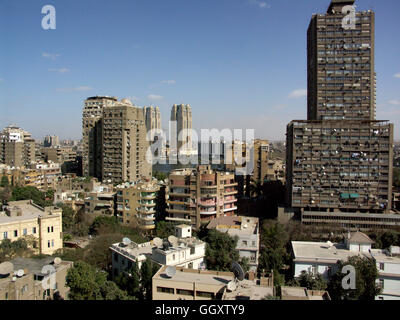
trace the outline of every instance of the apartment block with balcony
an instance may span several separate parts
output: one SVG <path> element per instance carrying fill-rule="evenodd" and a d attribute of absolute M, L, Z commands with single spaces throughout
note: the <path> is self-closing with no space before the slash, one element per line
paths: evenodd
<path fill-rule="evenodd" d="M 344 121 L 326 120 L 324 121 L 294 121 L 289 124 L 287 130 L 287 178 L 288 204 L 294 208 L 302 208 L 306 211 L 320 211 L 331 212 L 336 211 L 369 213 L 390 213 L 392 201 L 392 165 L 393 125 L 383 121 Z"/>
<path fill-rule="evenodd" d="M 143 231 L 150 231 L 155 229 L 155 221 L 158 209 L 162 204 L 158 202 L 160 201 L 159 192 L 161 187 L 156 178 L 151 180 L 140 180 L 136 182 L 128 182 L 121 184 L 116 187 L 117 196 L 116 197 L 116 214 L 121 223 L 128 225 L 138 225 Z"/>
<path fill-rule="evenodd" d="M 12 167 L 19 168 L 25 167 L 35 162 L 35 141 L 28 132 L 16 126 L 7 126 L 0 134 L 0 163 L 8 165 Z"/>
<path fill-rule="evenodd" d="M 237 210 L 237 184 L 233 173 L 212 170 L 210 166 L 199 166 L 195 169 L 180 169 L 172 171 L 169 176 L 168 185 L 166 192 L 167 196 L 167 215 L 166 220 L 171 221 L 176 221 L 191 224 L 195 229 L 215 218 L 222 216 L 231 216 L 236 214 Z"/>
<path fill-rule="evenodd" d="M 151 178 L 152 170 L 151 163 L 146 160 L 146 153 L 150 144 L 146 137 L 146 127 L 142 109 L 133 105 L 128 99 L 124 99 L 113 105 L 107 106 L 103 109 L 102 132 L 103 151 L 102 160 L 102 181 L 113 183 L 118 183 L 137 180 L 141 178 Z"/>

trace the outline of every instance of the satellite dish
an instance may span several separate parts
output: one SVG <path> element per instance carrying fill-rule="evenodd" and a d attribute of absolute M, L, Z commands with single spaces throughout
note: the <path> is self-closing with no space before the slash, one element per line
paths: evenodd
<path fill-rule="evenodd" d="M 230 281 L 227 285 L 227 291 L 228 289 L 231 293 L 232 292 L 236 290 L 236 285 L 235 281 Z"/>
<path fill-rule="evenodd" d="M 56 257 L 53 262 L 54 265 L 59 265 L 61 262 L 62 261 L 61 258 L 57 257 Z"/>
<path fill-rule="evenodd" d="M 231 266 L 231 269 L 233 273 L 234 273 L 236 278 L 241 281 L 245 279 L 244 278 L 245 274 L 243 269 L 239 263 L 237 262 L 233 262 Z"/>
<path fill-rule="evenodd" d="M 13 272 L 14 268 L 13 264 L 10 262 L 4 262 L 0 264 L 0 276 L 4 276 L 8 275 Z"/>
<path fill-rule="evenodd" d="M 19 269 L 17 272 L 17 276 L 20 277 L 22 277 L 24 274 L 24 270 L 23 269 Z"/>
<path fill-rule="evenodd" d="M 162 239 L 157 237 L 153 239 L 153 242 L 156 247 L 160 247 L 163 243 Z"/>
<path fill-rule="evenodd" d="M 122 241 L 125 246 L 129 245 L 132 241 L 128 238 L 123 238 Z"/>
<path fill-rule="evenodd" d="M 168 266 L 166 269 L 166 275 L 170 278 L 172 278 L 176 273 L 176 268 L 172 266 Z"/>
<path fill-rule="evenodd" d="M 178 245 L 178 238 L 172 235 L 168 237 L 168 240 L 174 248 L 175 247 Z"/>

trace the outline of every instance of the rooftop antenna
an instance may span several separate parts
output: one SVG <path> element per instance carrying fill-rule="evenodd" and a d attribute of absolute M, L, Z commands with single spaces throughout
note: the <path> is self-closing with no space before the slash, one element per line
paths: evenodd
<path fill-rule="evenodd" d="M 126 246 L 127 246 L 132 242 L 128 237 L 127 239 L 126 237 L 122 239 L 122 243 Z"/>
<path fill-rule="evenodd" d="M 170 278 L 172 278 L 176 273 L 176 268 L 172 266 L 168 266 L 165 271 L 166 275 Z"/>
<path fill-rule="evenodd" d="M 23 276 L 24 274 L 24 270 L 23 269 L 19 269 L 17 272 L 17 277 L 19 277 L 19 278 Z"/>
<path fill-rule="evenodd" d="M 168 237 L 168 241 L 171 243 L 172 247 L 177 247 L 178 245 L 178 238 L 172 235 Z"/>
<path fill-rule="evenodd" d="M 153 244 L 157 247 L 158 247 L 162 246 L 163 242 L 161 238 L 156 237 L 156 238 L 153 239 Z"/>
<path fill-rule="evenodd" d="M 245 273 L 242 267 L 238 262 L 234 261 L 231 266 L 231 269 L 235 276 L 235 278 L 236 278 L 240 281 L 244 280 Z"/>

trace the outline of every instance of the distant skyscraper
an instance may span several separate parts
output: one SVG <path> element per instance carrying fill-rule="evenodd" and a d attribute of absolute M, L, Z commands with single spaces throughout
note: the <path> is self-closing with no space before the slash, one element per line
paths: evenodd
<path fill-rule="evenodd" d="M 191 129 L 192 131 L 192 113 L 190 105 L 183 105 L 185 104 L 178 105 L 174 104 L 172 108 L 171 113 L 171 121 L 176 121 L 177 123 L 176 141 L 174 141 L 176 152 L 182 154 L 191 154 L 193 151 Z M 170 142 L 170 148 L 172 145 L 170 140 Z M 179 137 L 180 133 L 183 136 Z"/>
<path fill-rule="evenodd" d="M 102 181 L 115 183 L 136 181 L 141 178 L 151 178 L 152 172 L 151 164 L 146 161 L 146 153 L 150 144 L 146 139 L 146 127 L 142 108 L 135 106 L 127 99 L 124 99 L 119 102 L 105 106 L 103 110 L 102 131 L 103 150 L 102 165 Z"/>
<path fill-rule="evenodd" d="M 54 135 L 54 136 L 47 135 L 44 139 L 44 147 L 53 147 L 58 146 L 60 145 L 59 138 L 59 137 Z"/>
<path fill-rule="evenodd" d="M 145 121 L 147 133 L 151 130 L 161 130 L 161 115 L 159 107 L 155 107 L 151 106 L 149 107 L 145 106 L 144 108 L 143 106 L 143 110 Z M 151 138 L 151 141 L 154 141 L 154 134 Z"/>
<path fill-rule="evenodd" d="M 104 107 L 113 105 L 117 102 L 117 98 L 105 96 L 96 96 L 94 97 L 90 97 L 85 100 L 82 119 L 82 147 L 83 151 L 82 164 L 82 172 L 84 176 L 89 176 L 101 179 L 102 177 L 102 125 L 103 109 Z"/>
<path fill-rule="evenodd" d="M 16 126 L 7 126 L 0 134 L 0 163 L 15 167 L 19 167 L 28 166 L 35 161 L 35 140 L 31 136 L 31 134 Z"/>
<path fill-rule="evenodd" d="M 342 13 L 343 6 L 352 6 L 355 0 L 332 0 L 327 13 L 313 15 L 308 31 L 308 120 L 294 120 L 287 127 L 287 162 L 286 169 L 287 179 L 288 205 L 301 210 L 303 222 L 305 217 L 309 217 L 306 223 L 337 223 L 343 227 L 357 228 L 357 221 L 372 225 L 366 213 L 390 213 L 392 203 L 393 125 L 385 121 L 375 121 L 374 23 L 376 15 L 371 11 L 356 12 L 354 25 L 349 28 L 342 23 L 348 18 L 347 11 Z M 352 216 L 344 216 L 342 221 L 330 219 L 339 211 Z"/>

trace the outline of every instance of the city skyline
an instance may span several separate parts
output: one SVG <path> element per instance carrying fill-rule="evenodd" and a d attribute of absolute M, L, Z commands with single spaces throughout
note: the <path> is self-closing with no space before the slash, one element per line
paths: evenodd
<path fill-rule="evenodd" d="M 130 98 L 138 106 L 160 106 L 163 130 L 168 127 L 167 123 L 171 106 L 175 104 L 191 104 L 193 111 L 193 128 L 197 130 L 201 128 L 255 128 L 255 137 L 272 140 L 284 140 L 286 124 L 293 119 L 301 119 L 307 109 L 306 94 L 306 30 L 311 13 L 326 11 L 327 4 L 316 0 L 298 3 L 291 1 L 258 1 L 240 0 L 232 2 L 224 0 L 212 4 L 208 1 L 187 3 L 183 1 L 141 3 L 121 1 L 116 6 L 109 3 L 85 1 L 76 6 L 57 1 L 53 1 L 57 14 L 57 29 L 45 31 L 41 27 L 41 8 L 46 3 L 21 1 L 17 3 L 1 3 L 2 12 L 9 12 L 2 20 L 7 27 L 0 30 L 0 35 L 9 46 L 0 56 L 0 91 L 2 107 L 1 128 L 13 123 L 30 132 L 36 140 L 50 133 L 62 138 L 81 139 L 82 102 L 89 96 L 106 95 Z M 399 4 L 394 1 L 379 2 L 370 0 L 358 1 L 357 10 L 374 9 L 377 14 L 376 29 L 377 118 L 390 120 L 396 127 L 400 126 L 400 98 L 398 94 L 400 82 L 400 63 L 396 58 L 400 48 L 384 30 L 400 27 L 395 15 Z M 395 130 L 395 141 L 400 138 Z M 17 16 L 21 19 L 10 19 Z"/>

